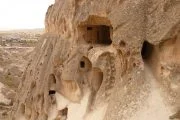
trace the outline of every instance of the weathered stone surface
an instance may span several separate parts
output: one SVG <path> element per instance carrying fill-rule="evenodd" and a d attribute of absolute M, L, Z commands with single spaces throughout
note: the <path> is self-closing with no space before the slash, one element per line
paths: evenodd
<path fill-rule="evenodd" d="M 19 87 L 16 103 L 13 107 L 10 118 L 14 120 L 146 120 L 168 120 L 170 115 L 178 111 L 179 107 L 179 58 L 179 50 L 180 40 L 179 33 L 180 29 L 179 25 L 180 19 L 180 5 L 178 0 L 147 0 L 78 0 L 56 0 L 54 5 L 51 5 L 47 11 L 45 23 L 46 27 L 46 33 L 42 36 L 40 41 L 36 48 L 36 53 L 24 74 L 23 80 Z M 152 72 L 153 76 L 149 73 L 149 68 Z M 161 91 L 163 94 L 161 97 Z"/>

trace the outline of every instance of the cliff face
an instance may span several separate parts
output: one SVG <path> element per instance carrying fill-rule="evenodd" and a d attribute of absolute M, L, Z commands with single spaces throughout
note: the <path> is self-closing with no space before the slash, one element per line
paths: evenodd
<path fill-rule="evenodd" d="M 167 120 L 169 116 L 178 111 L 179 103 L 179 65 L 180 26 L 180 4 L 178 0 L 147 0 L 79 0 L 56 0 L 54 5 L 51 5 L 48 9 L 45 22 L 46 28 L 46 32 L 42 37 L 36 49 L 36 54 L 32 59 L 24 73 L 23 80 L 19 87 L 17 98 L 11 113 L 10 118 L 14 120 L 115 120 L 119 119 L 126 120 L 146 120 L 150 119 Z M 157 101 L 157 103 L 150 102 Z"/>

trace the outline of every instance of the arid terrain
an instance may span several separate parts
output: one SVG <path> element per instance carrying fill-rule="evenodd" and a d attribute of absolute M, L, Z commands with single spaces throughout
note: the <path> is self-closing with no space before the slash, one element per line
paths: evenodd
<path fill-rule="evenodd" d="M 44 30 L 42 29 L 28 29 L 30 30 L 26 29 L 28 30 L 14 30 L 4 31 L 0 31 L 0 46 L 4 46 L 9 47 L 14 46 L 12 47 L 16 46 L 17 48 L 17 46 L 22 47 L 30 47 L 35 46 L 40 36 L 43 34 Z"/>
<path fill-rule="evenodd" d="M 18 89 L 19 84 L 22 79 L 23 72 L 25 71 L 26 67 L 30 61 L 33 54 L 34 47 L 35 47 L 38 41 L 39 37 L 43 32 L 42 30 L 38 32 L 35 30 L 24 30 L 24 32 L 17 30 L 19 31 L 6 31 L 0 32 L 0 37 L 2 41 L 0 43 L 0 99 L 0 120 L 1 120 L 5 117 L 7 117 L 7 113 L 11 108 L 15 101 L 15 97 Z M 28 40 L 25 43 L 24 40 Z"/>
<path fill-rule="evenodd" d="M 10 63 L 2 63 L 1 73 L 5 79 L 1 86 L 7 85 L 12 97 L 16 93 L 15 97 L 9 98 L 2 94 L 3 102 L 2 108 L 7 110 L 2 112 L 2 119 L 13 120 L 180 120 L 180 25 L 180 0 L 55 0 L 55 3 L 48 7 L 45 19 L 45 33 L 41 35 L 37 43 L 33 52 L 31 48 L 27 47 L 22 51 L 22 47 L 17 47 L 18 52 L 13 47 L 12 49 L 18 53 L 19 59 L 17 60 L 16 54 L 10 50 L 9 45 L 5 45 L 2 53 L 6 57 L 2 57 L 2 61 L 6 62 L 10 59 Z M 23 73 L 20 80 L 18 77 Z M 13 75 L 13 81 L 11 82 Z"/>

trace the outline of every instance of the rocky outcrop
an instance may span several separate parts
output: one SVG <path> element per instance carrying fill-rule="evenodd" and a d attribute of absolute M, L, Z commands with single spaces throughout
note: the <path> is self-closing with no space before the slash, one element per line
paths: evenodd
<path fill-rule="evenodd" d="M 30 48 L 24 47 L 1 47 L 0 50 L 0 82 L 4 84 L 6 86 L 14 90 L 17 90 L 19 83 L 20 83 L 22 74 L 25 69 L 29 59 L 30 59 L 32 52 L 34 48 L 35 47 L 28 47 Z"/>
<path fill-rule="evenodd" d="M 22 74 L 25 69 L 28 62 L 28 60 L 31 56 L 32 52 L 34 48 L 33 47 L 29 48 L 25 47 L 18 47 L 13 46 L 9 47 L 0 47 L 0 119 L 2 120 L 6 120 L 8 111 L 10 111 L 12 106 L 15 101 L 16 92 L 18 88 L 19 82 L 20 84 Z"/>
<path fill-rule="evenodd" d="M 36 53 L 24 73 L 23 80 L 20 85 L 18 91 L 17 100 L 13 107 L 10 118 L 14 120 L 115 120 L 119 119 L 124 120 L 144 120 L 146 116 L 156 113 L 145 113 L 138 119 L 141 114 L 140 110 L 148 104 L 157 107 L 152 103 L 148 102 L 157 100 L 159 104 L 164 100 L 172 107 L 168 107 L 170 112 L 165 112 L 149 119 L 166 119 L 178 110 L 179 92 L 179 81 L 178 77 L 179 65 L 179 37 L 180 5 L 178 0 L 158 0 L 160 1 L 152 0 L 147 1 L 143 0 L 56 0 L 54 5 L 51 5 L 47 11 L 45 23 L 46 27 L 46 32 L 41 38 L 39 43 L 36 48 Z M 150 66 L 156 83 L 152 82 L 146 75 L 146 66 Z M 163 109 L 164 103 L 156 106 Z M 161 92 L 167 94 L 160 95 Z M 158 87 L 153 87 L 157 85 L 158 83 Z M 157 97 L 150 97 L 154 95 Z"/>

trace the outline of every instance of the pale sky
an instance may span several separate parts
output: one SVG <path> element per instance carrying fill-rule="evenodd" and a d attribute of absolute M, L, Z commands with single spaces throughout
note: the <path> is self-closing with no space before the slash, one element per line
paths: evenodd
<path fill-rule="evenodd" d="M 44 24 L 45 14 L 47 10 L 48 6 L 54 3 L 54 0 L 0 0 L 0 30 L 15 29 L 25 29 L 40 28 L 44 28 Z"/>

